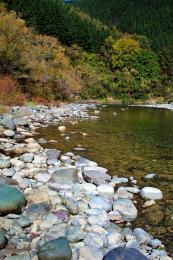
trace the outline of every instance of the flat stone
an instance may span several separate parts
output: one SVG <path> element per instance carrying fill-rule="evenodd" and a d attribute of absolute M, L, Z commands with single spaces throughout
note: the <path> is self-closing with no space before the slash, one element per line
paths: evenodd
<path fill-rule="evenodd" d="M 15 132 L 12 130 L 6 130 L 2 133 L 7 137 L 14 137 L 15 136 Z"/>
<path fill-rule="evenodd" d="M 93 245 L 97 248 L 103 248 L 104 244 L 104 241 L 100 235 L 95 233 L 87 233 L 86 238 L 85 236 L 84 242 L 86 246 L 93 246 Z"/>
<path fill-rule="evenodd" d="M 4 259 L 6 260 L 31 260 L 31 258 L 29 254 L 19 254 L 21 255 L 9 256 Z"/>
<path fill-rule="evenodd" d="M 97 166 L 97 163 L 89 160 L 83 157 L 79 156 L 78 156 L 76 160 L 76 163 L 75 164 L 77 168 L 81 168 L 85 166 Z"/>
<path fill-rule="evenodd" d="M 65 184 L 65 185 L 70 184 L 70 185 L 73 184 L 78 183 L 78 181 L 76 167 L 71 166 L 69 167 L 63 167 L 58 169 L 60 170 L 58 170 L 52 174 L 50 179 L 50 183 L 56 184 L 57 183 L 58 185 Z"/>
<path fill-rule="evenodd" d="M 107 173 L 107 169 L 101 167 L 95 166 L 85 166 L 82 171 L 83 172 L 83 176 L 84 178 L 87 182 L 97 184 L 95 185 L 102 184 L 107 184 L 105 183 L 111 181 L 111 175 L 110 177 Z"/>
<path fill-rule="evenodd" d="M 136 219 L 137 217 L 137 210 L 135 206 L 131 200 L 127 199 L 120 199 L 122 198 L 115 200 L 113 204 L 113 208 L 114 212 L 116 209 L 121 215 L 124 221 L 132 221 Z"/>
<path fill-rule="evenodd" d="M 47 183 L 48 183 L 51 177 L 51 175 L 47 173 L 38 173 L 35 175 L 35 179 L 40 182 Z"/>
<path fill-rule="evenodd" d="M 31 203 L 37 203 L 48 202 L 48 203 L 50 202 L 50 198 L 48 193 L 45 191 L 38 190 L 34 191 L 34 193 L 30 194 L 29 194 L 28 198 L 28 202 Z"/>
<path fill-rule="evenodd" d="M 62 200 L 63 205 L 67 208 L 72 215 L 77 215 L 79 213 L 79 209 L 77 201 L 75 199 L 67 197 L 63 197 Z"/>
<path fill-rule="evenodd" d="M 13 187 L 7 186 L 9 185 L 0 184 L 0 214 L 3 215 L 11 213 L 20 213 L 22 209 L 26 204 L 26 200 L 23 194 L 17 189 Z"/>
<path fill-rule="evenodd" d="M 141 197 L 145 199 L 154 200 L 159 200 L 163 198 L 163 194 L 162 193 L 159 189 L 151 187 L 146 187 L 142 189 L 140 193 Z"/>
<path fill-rule="evenodd" d="M 34 158 L 34 154 L 32 153 L 26 153 L 20 156 L 20 160 L 24 161 L 26 163 L 31 163 L 32 162 Z"/>
<path fill-rule="evenodd" d="M 79 256 L 80 256 L 82 260 L 102 260 L 103 258 L 103 252 L 102 250 L 97 248 L 98 247 L 94 247 L 94 245 L 90 246 L 84 246 L 80 248 L 79 252 Z"/>
<path fill-rule="evenodd" d="M 15 130 L 16 126 L 15 128 L 15 124 L 11 116 L 5 115 L 4 117 L 3 115 L 2 124 L 2 125 L 9 129 L 14 130 Z"/>
<path fill-rule="evenodd" d="M 15 125 L 18 126 L 28 126 L 28 123 L 26 119 L 21 117 L 22 118 L 15 118 L 14 121 Z"/>
<path fill-rule="evenodd" d="M 116 247 L 118 248 L 115 248 L 108 252 L 103 258 L 103 260 L 147 260 L 148 258 L 146 257 L 136 249 L 132 248 L 120 247 Z"/>
<path fill-rule="evenodd" d="M 72 257 L 72 253 L 71 248 L 69 243 L 65 237 L 61 237 L 55 240 L 52 240 L 43 244 L 38 250 L 38 256 L 39 260 L 71 260 Z"/>
<path fill-rule="evenodd" d="M 32 221 L 35 220 L 41 220 L 44 216 L 48 214 L 50 210 L 50 208 L 49 204 L 45 203 L 35 203 L 37 204 L 33 204 L 27 207 L 24 212 L 23 215 L 27 217 L 28 219 Z"/>
<path fill-rule="evenodd" d="M 97 191 L 98 191 L 100 195 L 107 196 L 113 196 L 114 192 L 114 188 L 109 184 L 102 184 L 97 187 Z"/>
<path fill-rule="evenodd" d="M 116 176 L 115 175 L 111 181 L 111 183 L 113 186 L 114 187 L 119 184 L 124 183 L 128 183 L 129 179 L 128 181 L 128 178 L 125 178 L 121 177 L 121 178 Z"/>
<path fill-rule="evenodd" d="M 67 234 L 66 232 L 67 238 L 67 240 L 71 243 L 76 243 L 82 241 L 84 239 L 85 233 L 75 226 L 69 226 L 71 227 L 67 228 Z"/>
<path fill-rule="evenodd" d="M 32 224 L 32 221 L 31 221 L 27 218 L 23 216 L 22 216 L 17 220 L 17 224 L 21 227 L 23 228 L 28 227 Z"/>

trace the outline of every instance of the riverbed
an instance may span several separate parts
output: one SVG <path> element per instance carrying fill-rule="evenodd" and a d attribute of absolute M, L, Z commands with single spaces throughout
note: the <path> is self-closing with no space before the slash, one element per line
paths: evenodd
<path fill-rule="evenodd" d="M 140 187 L 145 186 L 150 186 L 158 188 L 164 193 L 164 198 L 161 202 L 157 202 L 155 206 L 145 209 L 140 209 L 140 216 L 134 224 L 145 228 L 153 234 L 164 241 L 169 251 L 172 251 L 173 229 L 173 195 L 172 197 L 173 184 L 173 112 L 165 109 L 158 109 L 147 107 L 132 107 L 110 106 L 97 108 L 97 111 L 91 109 L 90 113 L 98 118 L 94 120 L 89 119 L 75 121 L 70 119 L 63 123 L 66 127 L 66 131 L 62 133 L 58 129 L 58 125 L 52 125 L 47 128 L 41 128 L 37 137 L 49 141 L 53 139 L 58 142 L 50 142 L 43 144 L 44 148 L 55 148 L 64 152 L 70 151 L 95 161 L 100 165 L 108 169 L 111 176 L 124 176 L 128 177 L 133 176 L 137 180 Z M 150 173 L 156 174 L 154 178 L 149 180 L 145 179 L 145 176 Z M 142 205 L 141 201 L 138 205 Z"/>

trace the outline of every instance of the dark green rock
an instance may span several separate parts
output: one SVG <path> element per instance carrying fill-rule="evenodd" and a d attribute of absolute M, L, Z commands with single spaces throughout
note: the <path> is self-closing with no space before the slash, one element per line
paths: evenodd
<path fill-rule="evenodd" d="M 71 260 L 72 256 L 72 253 L 71 248 L 69 243 L 65 237 L 61 237 L 55 240 L 52 240 L 43 244 L 39 249 L 38 252 L 38 256 L 39 260 Z"/>
<path fill-rule="evenodd" d="M 16 214 L 20 213 L 22 209 L 26 204 L 26 200 L 23 194 L 17 189 L 8 185 L 2 184 L 0 184 L 0 215 L 4 215 L 12 213 L 16 213 Z"/>

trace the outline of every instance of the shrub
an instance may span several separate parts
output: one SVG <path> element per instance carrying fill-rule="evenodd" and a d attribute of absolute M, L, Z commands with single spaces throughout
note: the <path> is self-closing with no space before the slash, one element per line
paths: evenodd
<path fill-rule="evenodd" d="M 0 104 L 3 105 L 23 105 L 26 101 L 26 95 L 25 95 L 19 90 L 17 82 L 14 78 L 7 76 L 5 76 L 0 78 Z"/>

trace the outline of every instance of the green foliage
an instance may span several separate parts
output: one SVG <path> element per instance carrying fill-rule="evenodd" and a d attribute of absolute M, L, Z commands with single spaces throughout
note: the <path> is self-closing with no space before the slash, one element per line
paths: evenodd
<path fill-rule="evenodd" d="M 149 93 L 152 93 L 152 87 L 156 86 L 160 81 L 160 67 L 158 61 L 157 55 L 152 51 L 148 49 L 142 49 L 139 44 L 139 42 L 129 36 L 125 36 L 113 44 L 112 48 L 113 50 L 111 58 L 111 66 L 114 71 L 115 75 L 115 84 L 113 88 L 114 92 L 119 95 L 126 96 L 138 99 L 141 98 L 146 98 Z"/>
<path fill-rule="evenodd" d="M 84 86 L 81 90 L 81 94 L 80 92 L 82 98 L 102 98 L 106 97 L 110 94 L 111 90 L 111 86 L 113 83 L 113 74 L 109 68 L 108 68 L 103 60 L 103 59 L 99 54 L 95 54 L 84 52 L 78 47 L 76 46 L 72 46 L 72 47 L 67 49 L 66 53 L 68 54 L 76 68 L 76 70 L 81 76 L 84 82 Z"/>

